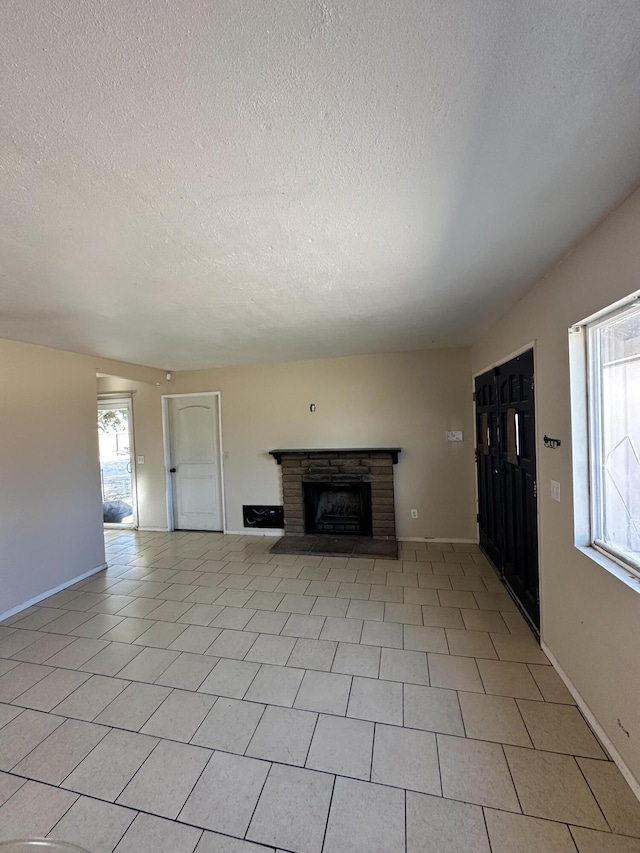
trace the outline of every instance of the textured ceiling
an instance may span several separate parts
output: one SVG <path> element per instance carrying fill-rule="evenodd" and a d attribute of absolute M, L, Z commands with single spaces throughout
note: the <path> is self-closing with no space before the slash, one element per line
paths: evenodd
<path fill-rule="evenodd" d="M 635 0 L 392 0 L 172 0 L 3 0 L 0 20 L 0 336 L 176 370 L 236 363 L 468 344 L 634 187 L 640 177 L 640 4 Z"/>

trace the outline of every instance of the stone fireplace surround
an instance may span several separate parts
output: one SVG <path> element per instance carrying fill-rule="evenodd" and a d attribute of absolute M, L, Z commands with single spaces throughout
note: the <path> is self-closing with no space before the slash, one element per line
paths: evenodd
<path fill-rule="evenodd" d="M 303 482 L 322 482 L 330 484 L 368 482 L 371 486 L 372 539 L 395 541 L 394 485 L 393 466 L 397 462 L 400 448 L 361 448 L 357 449 L 299 449 L 273 450 L 269 452 L 282 467 L 282 486 L 284 513 L 285 537 L 292 536 L 299 537 L 305 535 Z"/>

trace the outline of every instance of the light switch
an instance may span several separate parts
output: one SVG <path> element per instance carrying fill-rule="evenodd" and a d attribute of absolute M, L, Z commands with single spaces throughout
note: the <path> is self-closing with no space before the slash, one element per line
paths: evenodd
<path fill-rule="evenodd" d="M 145 463 L 145 459 L 144 455 L 141 455 L 137 456 L 137 463 L 138 465 L 142 465 Z"/>
<path fill-rule="evenodd" d="M 561 500 L 560 487 L 560 483 L 551 479 L 551 496 L 554 501 L 560 502 Z"/>
<path fill-rule="evenodd" d="M 463 431 L 459 430 L 448 430 L 447 433 L 447 442 L 463 442 Z"/>

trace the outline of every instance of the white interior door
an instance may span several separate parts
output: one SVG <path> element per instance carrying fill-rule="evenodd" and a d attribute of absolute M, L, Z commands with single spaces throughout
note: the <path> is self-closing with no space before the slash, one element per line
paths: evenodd
<path fill-rule="evenodd" d="M 174 527 L 178 529 L 222 531 L 223 525 L 219 428 L 219 395 L 169 397 L 170 468 L 172 483 Z"/>

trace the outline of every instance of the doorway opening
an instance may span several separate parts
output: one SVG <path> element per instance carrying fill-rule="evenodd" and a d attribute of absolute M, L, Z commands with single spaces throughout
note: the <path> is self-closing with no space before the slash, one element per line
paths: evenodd
<path fill-rule="evenodd" d="M 123 396 L 117 397 L 98 397 L 97 418 L 99 445 L 99 455 L 104 525 L 110 527 L 137 528 L 137 510 L 133 432 L 133 418 L 131 398 Z"/>
<path fill-rule="evenodd" d="M 204 392 L 191 394 L 163 395 L 162 400 L 163 426 L 167 491 L 167 518 L 169 530 L 196 530 L 226 532 L 225 519 L 220 398 L 220 392 Z"/>
<path fill-rule="evenodd" d="M 476 449 L 480 546 L 493 564 L 525 615 L 539 634 L 540 623 L 535 413 L 534 384 L 534 350 L 530 349 L 475 378 Z"/>

